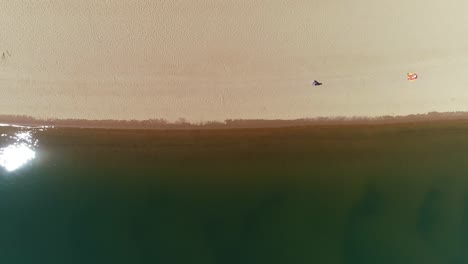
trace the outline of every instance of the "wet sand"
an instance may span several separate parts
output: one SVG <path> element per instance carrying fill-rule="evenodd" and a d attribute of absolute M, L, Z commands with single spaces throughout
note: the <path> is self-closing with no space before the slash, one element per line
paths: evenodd
<path fill-rule="evenodd" d="M 35 118 L 31 116 L 21 115 L 0 115 L 0 125 L 12 125 L 36 127 L 46 126 L 76 128 L 129 129 L 188 130 L 255 128 L 276 128 L 285 127 L 318 126 L 364 125 L 399 124 L 409 124 L 439 122 L 462 122 L 468 120 L 468 112 L 458 111 L 460 112 L 431 112 L 423 114 L 415 114 L 403 116 L 398 116 L 392 115 L 372 117 L 365 116 L 345 117 L 325 117 L 294 119 L 227 119 L 223 121 L 209 121 L 194 123 L 182 118 L 174 122 L 169 121 L 165 119 L 127 120 L 114 120 L 110 119 L 104 120 L 76 119 L 58 119 L 56 118 L 44 119 Z"/>

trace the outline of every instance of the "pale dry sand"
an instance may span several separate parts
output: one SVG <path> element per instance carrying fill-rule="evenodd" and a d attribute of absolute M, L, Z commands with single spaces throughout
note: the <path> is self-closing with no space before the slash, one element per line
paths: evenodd
<path fill-rule="evenodd" d="M 212 120 L 237 119 L 292 119 L 322 116 L 361 116 L 404 115 L 434 111 L 466 111 L 468 103 L 468 26 L 468 2 L 460 0 L 434 1 L 415 0 L 410 2 L 401 0 L 320 1 L 316 0 L 278 1 L 221 1 L 209 0 L 187 1 L 133 1 L 48 0 L 44 1 L 0 1 L 0 52 L 8 50 L 12 55 L 0 63 L 0 115 L 30 115 L 38 118 L 85 119 L 143 119 L 162 118 L 173 121 L 182 116 L 193 122 Z M 420 79 L 416 82 L 406 82 L 406 72 L 418 72 Z M 324 82 L 322 87 L 312 87 L 309 82 L 314 79 Z"/>

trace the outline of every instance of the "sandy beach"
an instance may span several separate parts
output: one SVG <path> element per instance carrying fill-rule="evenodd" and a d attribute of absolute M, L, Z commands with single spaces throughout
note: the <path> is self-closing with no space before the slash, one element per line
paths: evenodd
<path fill-rule="evenodd" d="M 292 3 L 267 1 L 146 1 L 142 0 L 97 2 L 93 1 L 50 0 L 29 2 L 1 2 L 0 54 L 9 54 L 0 62 L 0 113 L 7 115 L 27 115 L 35 118 L 141 120 L 162 118 L 172 122 L 185 117 L 189 122 L 220 121 L 227 119 L 293 119 L 338 116 L 375 116 L 421 114 L 433 111 L 446 112 L 467 110 L 468 57 L 467 18 L 464 12 L 468 7 L 466 2 L 455 0 L 441 3 L 418 0 L 409 3 L 401 0 L 373 2 L 365 0 L 346 3 L 336 0 L 323 2 L 300 0 Z M 417 72 L 420 78 L 415 82 L 406 81 L 406 72 Z M 310 84 L 315 79 L 323 82 L 323 86 L 315 87 Z"/>

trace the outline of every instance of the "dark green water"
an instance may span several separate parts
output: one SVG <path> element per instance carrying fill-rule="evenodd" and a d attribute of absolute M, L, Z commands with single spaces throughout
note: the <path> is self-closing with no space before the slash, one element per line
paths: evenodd
<path fill-rule="evenodd" d="M 117 131 L 74 129 L 49 129 L 45 131 L 5 127 L 0 127 L 0 134 L 13 135 L 19 131 L 31 131 L 32 137 L 38 141 L 35 158 L 20 169 L 8 172 L 0 168 L 0 263 L 230 263 L 400 263 L 446 263 L 455 264 L 468 263 L 468 122 L 442 122 L 433 124 L 376 126 L 356 126 L 222 131 Z M 2 148 L 11 143 L 4 135 L 0 140 Z"/>

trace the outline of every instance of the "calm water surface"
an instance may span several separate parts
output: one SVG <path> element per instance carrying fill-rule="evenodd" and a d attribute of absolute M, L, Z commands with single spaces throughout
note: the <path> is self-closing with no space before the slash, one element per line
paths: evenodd
<path fill-rule="evenodd" d="M 227 263 L 380 263 L 468 263 L 468 122 L 441 122 L 415 125 L 350 126 L 222 131 L 147 131 L 0 127 L 0 263 Z"/>

